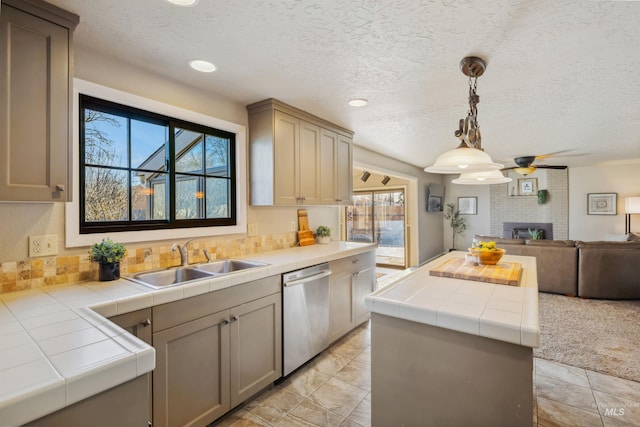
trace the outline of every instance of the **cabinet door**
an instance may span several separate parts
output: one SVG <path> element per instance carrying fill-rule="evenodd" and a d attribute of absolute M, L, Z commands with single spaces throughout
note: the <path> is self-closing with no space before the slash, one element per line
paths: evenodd
<path fill-rule="evenodd" d="M 126 330 L 133 335 L 139 338 L 151 346 L 152 342 L 151 319 L 151 309 L 148 308 L 140 310 L 111 317 L 109 320 Z"/>
<path fill-rule="evenodd" d="M 2 5 L 0 16 L 0 91 L 0 165 L 0 200 L 25 201 L 66 201 L 68 190 L 69 128 L 69 33 L 68 29 L 6 5 Z"/>
<path fill-rule="evenodd" d="M 298 182 L 296 174 L 296 168 L 298 161 L 298 148 L 300 121 L 294 117 L 276 110 L 274 114 L 274 167 L 274 203 L 277 205 L 297 205 L 299 196 L 298 189 Z"/>
<path fill-rule="evenodd" d="M 365 306 L 365 297 L 369 294 L 374 291 L 376 278 L 375 277 L 375 264 L 353 274 L 355 298 L 354 299 L 356 324 L 359 324 L 365 321 L 370 317 L 370 313 Z"/>
<path fill-rule="evenodd" d="M 320 169 L 321 179 L 320 184 L 321 204 L 328 205 L 334 205 L 338 204 L 337 183 L 337 161 L 338 135 L 334 132 L 325 129 L 321 129 L 320 142 Z"/>
<path fill-rule="evenodd" d="M 299 156 L 297 166 L 297 174 L 299 182 L 299 187 L 298 195 L 302 204 L 313 205 L 320 204 L 320 182 L 321 178 L 320 173 L 320 128 L 310 123 L 300 120 Z"/>
<path fill-rule="evenodd" d="M 281 294 L 274 294 L 230 309 L 231 319 L 230 329 L 231 381 L 231 407 L 238 405 L 281 377 L 282 370 L 281 305 Z"/>
<path fill-rule="evenodd" d="M 153 375 L 153 423 L 154 427 L 167 426 L 205 426 L 222 415 L 230 409 L 229 342 L 228 309 L 193 321 L 158 332 L 153 334 L 153 343 L 156 350 L 156 368 Z"/>
<path fill-rule="evenodd" d="M 354 294 L 352 286 L 353 282 L 352 278 L 353 272 L 349 271 L 333 272 L 330 278 L 330 342 L 332 342 L 351 330 L 355 325 L 354 307 L 353 300 Z"/>
<path fill-rule="evenodd" d="M 351 203 L 352 195 L 352 189 L 353 185 L 352 180 L 352 170 L 353 166 L 352 157 L 352 139 L 342 135 L 338 135 L 337 158 L 337 195 L 338 203 L 342 205 L 346 205 Z"/>

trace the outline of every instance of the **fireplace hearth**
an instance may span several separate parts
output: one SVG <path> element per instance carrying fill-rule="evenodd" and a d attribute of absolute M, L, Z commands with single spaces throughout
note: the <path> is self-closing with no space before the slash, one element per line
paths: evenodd
<path fill-rule="evenodd" d="M 514 222 L 503 222 L 503 238 L 524 239 L 530 239 L 531 237 L 529 230 L 539 230 L 541 233 L 540 239 L 546 239 L 553 240 L 553 224 L 551 223 Z"/>

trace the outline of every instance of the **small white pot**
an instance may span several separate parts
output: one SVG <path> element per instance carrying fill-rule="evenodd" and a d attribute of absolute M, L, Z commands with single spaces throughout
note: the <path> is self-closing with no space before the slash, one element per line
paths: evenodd
<path fill-rule="evenodd" d="M 322 237 L 318 236 L 317 239 L 318 243 L 322 244 L 326 244 L 330 243 L 331 240 L 329 236 L 327 237 Z"/>

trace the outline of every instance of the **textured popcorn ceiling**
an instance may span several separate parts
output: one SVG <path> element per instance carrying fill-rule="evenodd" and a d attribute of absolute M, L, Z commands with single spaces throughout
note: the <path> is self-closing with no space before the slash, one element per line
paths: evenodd
<path fill-rule="evenodd" d="M 439 153 L 457 146 L 452 133 L 467 110 L 468 81 L 458 68 L 459 60 L 470 54 L 481 56 L 489 62 L 486 73 L 478 79 L 479 117 L 485 150 L 496 160 L 512 166 L 511 157 L 571 150 L 563 155 L 537 163 L 579 165 L 635 159 L 640 162 L 640 1 L 513 1 L 307 0 L 200 0 L 196 7 L 180 8 L 162 0 L 48 0 L 81 16 L 74 41 L 82 49 L 90 48 L 247 105 L 271 96 L 354 130 L 355 143 L 420 167 L 432 164 Z M 219 68 L 214 74 L 199 74 L 186 67 L 191 58 L 209 59 Z M 367 98 L 369 106 L 357 109 L 347 106 L 349 98 Z"/>

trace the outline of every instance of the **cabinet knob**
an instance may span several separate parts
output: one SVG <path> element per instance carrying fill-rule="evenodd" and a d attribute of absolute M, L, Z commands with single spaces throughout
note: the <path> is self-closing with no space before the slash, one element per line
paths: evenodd
<path fill-rule="evenodd" d="M 152 322 L 151 323 L 151 318 L 150 320 L 149 318 L 145 320 L 140 323 L 141 326 L 145 327 L 150 326 Z"/>
<path fill-rule="evenodd" d="M 229 319 L 224 319 L 221 323 L 224 325 L 228 325 L 230 323 Z"/>
<path fill-rule="evenodd" d="M 360 260 L 358 259 L 354 259 L 356 260 L 352 260 L 352 264 L 356 264 L 360 262 Z"/>
<path fill-rule="evenodd" d="M 56 191 L 63 192 L 65 191 L 65 186 L 60 184 L 57 184 L 55 187 Z"/>
<path fill-rule="evenodd" d="M 239 319 L 240 318 L 236 315 L 233 315 L 231 319 L 233 321 L 238 321 Z"/>

